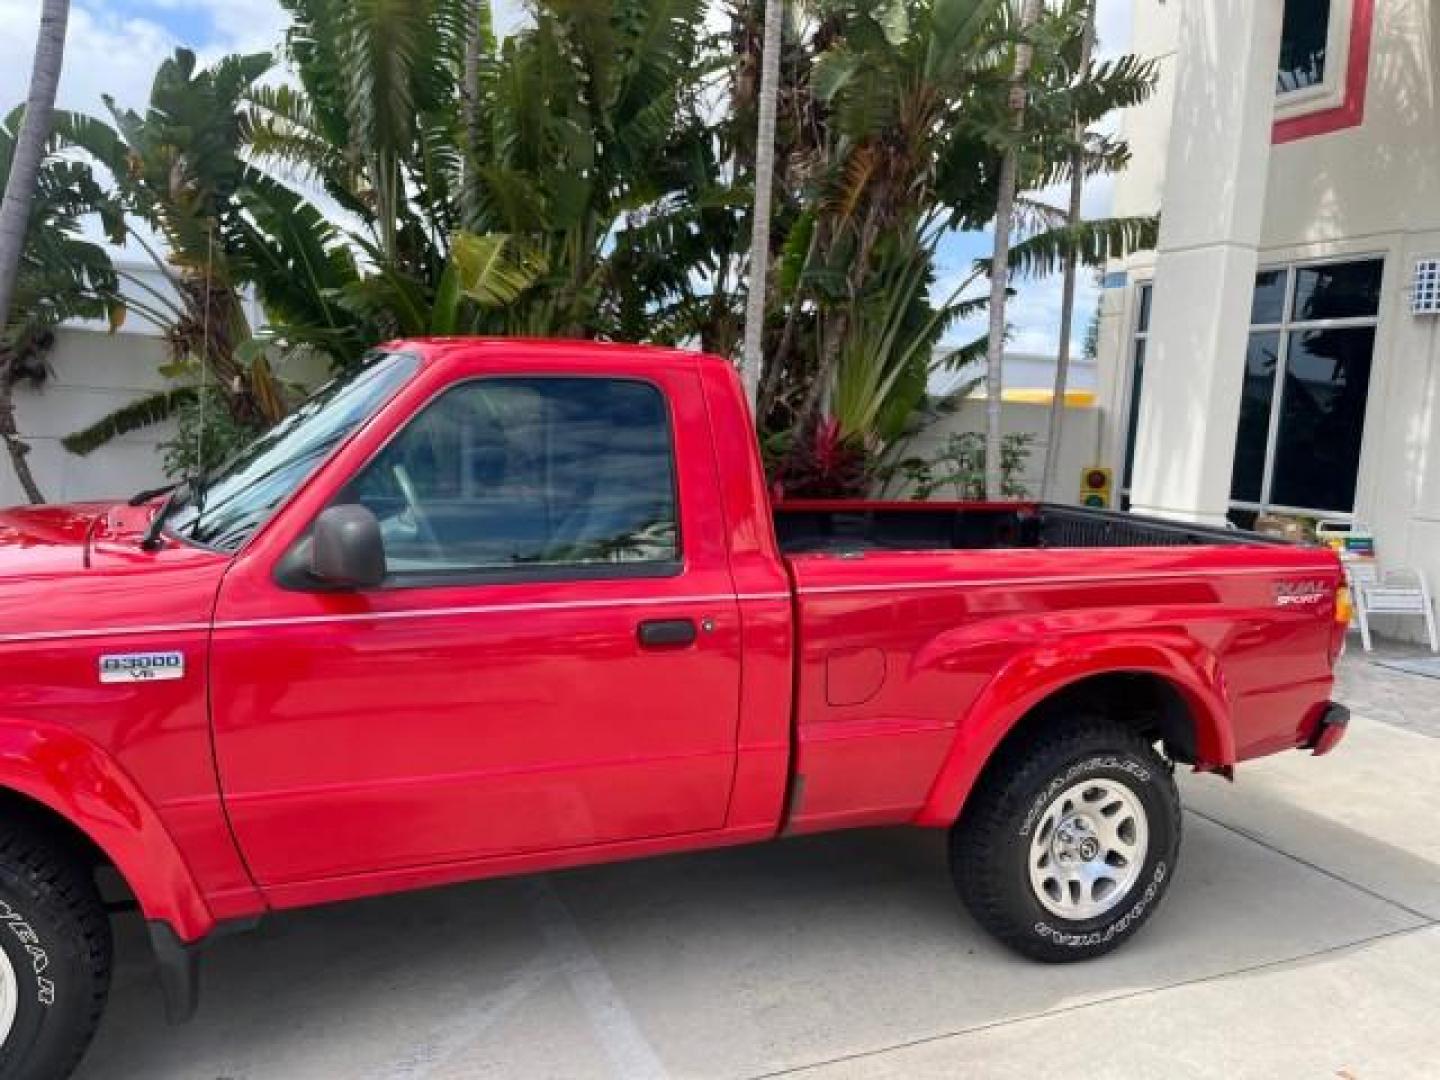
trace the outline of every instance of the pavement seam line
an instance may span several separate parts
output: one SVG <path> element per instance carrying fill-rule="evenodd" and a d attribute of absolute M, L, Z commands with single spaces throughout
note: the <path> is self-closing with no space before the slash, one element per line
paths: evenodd
<path fill-rule="evenodd" d="M 616 1075 L 627 1080 L 668 1080 L 668 1075 L 658 1054 L 646 1038 L 599 958 L 586 940 L 576 921 L 548 877 L 539 877 L 527 883 L 532 912 L 548 951 L 558 963 Z"/>
<path fill-rule="evenodd" d="M 448 1064 L 482 1033 L 502 1022 L 539 988 L 543 981 L 557 973 L 547 957 L 532 959 L 499 989 L 432 1027 L 426 1036 L 380 1067 L 371 1069 L 366 1075 L 371 1080 L 423 1080 Z"/>
<path fill-rule="evenodd" d="M 1440 919 L 1381 893 L 1374 889 L 1351 880 L 1338 873 L 1288 851 L 1241 827 L 1230 824 L 1191 807 L 1185 807 L 1185 812 L 1245 839 L 1273 853 L 1284 857 L 1308 869 L 1432 925 L 1440 923 Z"/>
<path fill-rule="evenodd" d="M 1002 1019 L 831 1058 L 749 1075 L 744 1080 L 772 1080 L 834 1066 L 1000 1029 L 1005 1027 L 1051 1019 L 1094 1008 L 1157 995 L 1170 991 L 1222 981 L 1231 978 L 1296 964 L 1394 938 L 1435 930 L 1440 921 L 1427 919 L 1424 924 L 1387 931 L 1316 950 L 1176 982 L 1083 1002 L 1046 1011 Z"/>

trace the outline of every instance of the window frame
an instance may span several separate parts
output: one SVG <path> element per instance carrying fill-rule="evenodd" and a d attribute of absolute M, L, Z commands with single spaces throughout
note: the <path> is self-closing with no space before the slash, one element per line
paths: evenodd
<path fill-rule="evenodd" d="M 1277 453 L 1289 365 L 1291 336 L 1295 333 L 1318 330 L 1373 329 L 1375 333 L 1371 359 L 1371 384 L 1367 391 L 1366 408 L 1368 413 L 1375 387 L 1375 361 L 1380 352 L 1380 325 L 1384 307 L 1386 276 L 1391 261 L 1385 252 L 1359 252 L 1350 254 L 1290 262 L 1260 263 L 1255 274 L 1280 271 L 1286 275 L 1282 313 L 1280 322 L 1251 323 L 1247 326 L 1246 341 L 1257 334 L 1272 333 L 1278 336 L 1279 344 L 1272 386 L 1260 496 L 1256 501 L 1229 499 L 1229 511 L 1264 515 L 1273 513 L 1334 519 L 1354 518 L 1355 506 L 1346 511 L 1289 506 L 1272 501 Z M 1294 319 L 1294 308 L 1298 274 L 1308 269 L 1378 261 L 1381 265 L 1380 291 L 1374 315 L 1326 319 Z M 1361 461 L 1357 460 L 1357 500 Z"/>
<path fill-rule="evenodd" d="M 1349 29 L 1353 15 L 1350 0 L 1330 0 L 1324 61 L 1325 69 L 1322 79 L 1315 84 L 1290 90 L 1276 90 L 1275 96 L 1277 117 L 1285 117 L 1314 111 L 1316 107 L 1327 107 L 1338 103 L 1344 89 L 1345 73 L 1348 68 Z M 1280 71 L 1277 56 L 1277 82 Z"/>
<path fill-rule="evenodd" d="M 368 469 L 430 409 L 447 395 L 479 383 L 534 381 L 582 381 L 635 384 L 648 388 L 659 397 L 664 416 L 666 443 L 671 465 L 671 485 L 675 522 L 675 558 L 666 560 L 605 563 L 576 563 L 483 567 L 465 569 L 389 571 L 384 581 L 372 591 L 382 592 L 492 585 L 547 584 L 570 582 L 674 579 L 683 575 L 687 568 L 684 539 L 682 496 L 673 404 L 661 383 L 641 376 L 582 372 L 534 371 L 520 370 L 469 375 L 437 388 L 337 487 L 335 496 L 318 513 L 339 504 L 333 500 Z M 275 569 L 275 582 L 289 591 L 330 592 L 332 588 L 308 575 L 309 551 L 315 523 L 313 519 Z"/>
<path fill-rule="evenodd" d="M 1332 0 L 1327 46 L 1325 79 L 1318 85 L 1287 93 L 1276 92 L 1272 144 L 1281 145 L 1358 126 L 1364 122 L 1370 66 L 1376 0 Z"/>
<path fill-rule="evenodd" d="M 411 349 L 376 346 L 366 353 L 409 360 L 412 365 L 406 377 L 379 403 L 371 413 L 329 451 L 292 490 L 283 497 L 255 527 L 238 547 L 231 549 L 196 540 L 186 534 L 175 531 L 168 522 L 163 526 L 162 535 L 192 548 L 234 560 L 247 553 L 256 539 L 285 514 L 292 503 L 300 497 L 306 486 L 346 449 L 347 445 L 388 409 L 405 390 L 409 383 L 417 378 L 423 367 L 423 358 Z M 317 392 L 334 379 L 328 380 L 313 392 Z M 306 536 L 313 527 L 313 522 L 307 527 Z"/>
<path fill-rule="evenodd" d="M 1147 364 L 1149 360 L 1149 343 L 1154 314 L 1155 278 L 1134 281 L 1131 294 L 1134 299 L 1126 340 L 1123 409 L 1124 423 L 1120 445 L 1120 483 L 1118 492 L 1123 504 L 1127 507 L 1131 499 L 1135 464 L 1138 460 L 1138 439 L 1133 457 L 1128 453 L 1132 440 L 1138 437 L 1139 416 L 1136 410 L 1135 398 L 1137 390 L 1136 369 L 1140 348 L 1144 345 Z M 1146 310 L 1144 294 L 1149 291 L 1149 321 L 1144 321 Z"/>

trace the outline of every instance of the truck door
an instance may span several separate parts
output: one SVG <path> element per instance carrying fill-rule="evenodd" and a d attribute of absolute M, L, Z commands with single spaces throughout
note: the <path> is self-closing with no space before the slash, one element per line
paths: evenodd
<path fill-rule="evenodd" d="M 735 764 L 740 661 L 738 608 L 728 567 L 715 463 L 697 374 L 680 364 L 636 367 L 635 375 L 579 375 L 541 365 L 532 375 L 482 370 L 439 391 L 339 485 L 328 504 L 359 503 L 377 515 L 384 535 L 389 575 L 384 587 L 363 593 L 328 593 L 292 587 L 258 567 L 237 567 L 222 587 L 213 642 L 213 707 L 217 760 L 229 815 L 253 874 L 270 884 L 719 829 L 724 823 Z"/>

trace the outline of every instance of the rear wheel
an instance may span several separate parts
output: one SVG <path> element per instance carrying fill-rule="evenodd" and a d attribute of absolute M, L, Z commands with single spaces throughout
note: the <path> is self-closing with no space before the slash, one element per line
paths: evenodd
<path fill-rule="evenodd" d="M 47 842 L 43 833 L 23 823 L 0 823 L 0 1080 L 56 1080 L 70 1075 L 94 1035 L 108 990 L 112 949 L 109 925 L 89 871 L 60 845 Z"/>
<path fill-rule="evenodd" d="M 1133 729 L 1097 717 L 1044 733 L 1025 747 L 1012 749 L 989 770 L 952 834 L 951 863 L 958 890 L 977 921 L 1001 941 L 1027 956 L 1050 962 L 1068 962 L 1105 954 L 1133 936 L 1153 913 L 1173 878 L 1181 835 L 1180 803 L 1169 764 Z"/>

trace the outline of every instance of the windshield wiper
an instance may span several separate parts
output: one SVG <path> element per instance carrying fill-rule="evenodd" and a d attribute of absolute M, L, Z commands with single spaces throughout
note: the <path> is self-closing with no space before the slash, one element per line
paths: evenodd
<path fill-rule="evenodd" d="M 164 522 L 178 500 L 178 495 L 187 487 L 188 481 L 176 485 L 170 489 L 168 496 L 152 518 L 140 543 L 141 550 L 152 551 L 159 548 Z"/>
<path fill-rule="evenodd" d="M 170 493 L 180 486 L 180 482 L 174 482 L 167 484 L 142 490 L 127 500 L 127 505 L 131 507 L 139 507 L 162 495 Z"/>
<path fill-rule="evenodd" d="M 200 469 L 181 481 L 151 493 L 149 498 L 168 492 L 167 497 L 151 520 L 139 546 L 144 550 L 153 551 L 159 547 L 165 521 L 181 500 L 182 495 L 195 498 L 197 512 L 202 511 L 204 503 L 204 484 L 208 470 Z"/>

